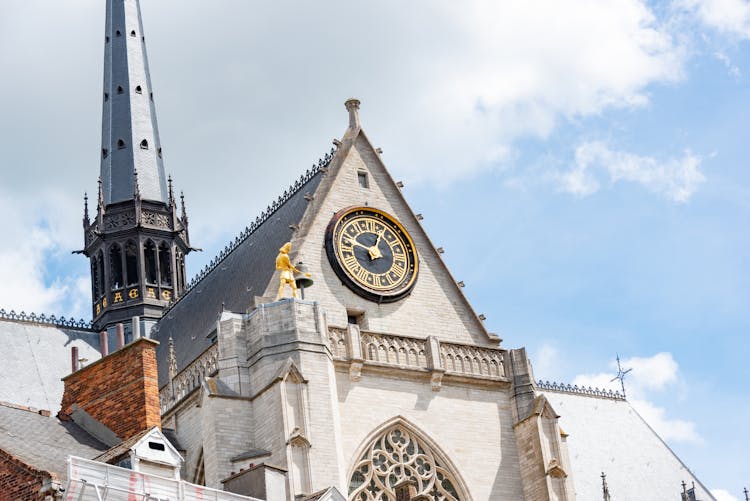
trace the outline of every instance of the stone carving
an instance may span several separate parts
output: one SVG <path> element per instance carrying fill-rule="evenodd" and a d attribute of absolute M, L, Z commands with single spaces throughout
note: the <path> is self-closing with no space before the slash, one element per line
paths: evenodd
<path fill-rule="evenodd" d="M 329 348 L 334 358 L 347 358 L 347 350 L 346 343 L 347 329 L 332 327 L 329 330 L 328 343 L 329 341 Z"/>
<path fill-rule="evenodd" d="M 218 350 L 215 343 L 199 357 L 177 374 L 171 382 L 160 389 L 160 403 L 162 415 L 170 410 L 173 405 L 189 394 L 200 386 L 203 379 L 215 375 L 218 371 Z M 172 393 L 172 387 L 174 390 L 174 396 Z"/>
<path fill-rule="evenodd" d="M 416 493 L 415 499 L 427 499 L 437 501 L 458 501 L 462 499 L 457 490 L 458 483 L 427 444 L 399 423 L 390 428 L 369 445 L 356 464 L 349 483 L 349 501 L 394 501 L 396 497 L 396 487 L 406 482 L 414 486 Z"/>
<path fill-rule="evenodd" d="M 143 224 L 160 228 L 167 229 L 171 229 L 171 227 L 168 215 L 165 214 L 147 210 L 142 210 L 142 219 Z"/>
<path fill-rule="evenodd" d="M 422 339 L 411 338 L 368 332 L 361 332 L 362 339 L 363 355 L 365 360 L 395 365 L 419 368 L 427 368 L 426 351 L 426 342 Z"/>
<path fill-rule="evenodd" d="M 442 365 L 447 372 L 476 376 L 505 377 L 504 360 L 502 350 L 449 343 L 440 343 L 440 353 Z"/>
<path fill-rule="evenodd" d="M 132 209 L 128 211 L 116 213 L 107 213 L 104 218 L 104 225 L 106 230 L 112 230 L 135 226 L 135 213 Z"/>

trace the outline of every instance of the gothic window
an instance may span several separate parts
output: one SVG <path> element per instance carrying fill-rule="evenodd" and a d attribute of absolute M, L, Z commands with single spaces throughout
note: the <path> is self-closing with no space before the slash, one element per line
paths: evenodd
<path fill-rule="evenodd" d="M 113 244 L 110 248 L 109 254 L 110 260 L 111 288 L 112 290 L 119 289 L 123 286 L 123 274 L 122 251 L 119 244 Z"/>
<path fill-rule="evenodd" d="M 119 94 L 123 94 L 124 92 L 124 90 L 122 86 L 118 86 L 117 89 L 117 93 Z"/>
<path fill-rule="evenodd" d="M 127 286 L 137 285 L 139 281 L 138 275 L 137 248 L 135 242 L 131 240 L 126 243 L 125 250 L 125 254 L 127 277 Z"/>
<path fill-rule="evenodd" d="M 121 36 L 121 33 L 118 29 L 116 32 L 116 36 L 119 37 Z"/>
<path fill-rule="evenodd" d="M 135 29 L 134 31 L 133 29 L 130 33 L 131 38 L 132 37 L 135 37 L 136 35 Z"/>
<path fill-rule="evenodd" d="M 109 36 L 105 36 L 105 43 L 108 43 L 110 41 L 110 37 Z"/>
<path fill-rule="evenodd" d="M 120 149 L 124 149 L 126 146 L 124 140 L 120 139 L 118 139 L 117 144 L 117 148 Z"/>
<path fill-rule="evenodd" d="M 150 284 L 157 284 L 157 264 L 156 247 L 152 240 L 148 240 L 144 247 L 144 253 L 146 273 L 146 282 Z"/>
<path fill-rule="evenodd" d="M 158 157 L 161 158 L 162 158 L 162 149 L 161 147 L 157 149 Z"/>
<path fill-rule="evenodd" d="M 167 243 L 162 243 L 159 247 L 159 260 L 160 280 L 161 286 L 172 286 L 172 277 L 171 254 L 170 249 Z"/>
<path fill-rule="evenodd" d="M 104 272 L 105 268 L 104 258 L 104 254 L 101 250 L 98 252 L 97 265 L 98 269 L 99 285 L 98 290 L 99 288 L 99 294 L 96 299 L 97 299 L 105 294 L 105 276 Z"/>
<path fill-rule="evenodd" d="M 98 258 L 94 257 L 91 262 L 92 291 L 93 300 L 95 301 L 99 298 L 100 292 L 99 278 L 98 271 L 98 264 L 97 259 Z"/>
<path fill-rule="evenodd" d="M 139 86 L 136 86 L 135 91 L 136 93 L 141 94 L 142 94 L 142 88 L 139 84 Z"/>
<path fill-rule="evenodd" d="M 103 148 L 102 151 L 102 158 L 105 159 L 107 158 L 108 154 L 108 150 L 105 148 Z"/>
<path fill-rule="evenodd" d="M 358 171 L 357 176 L 360 187 L 365 188 L 369 188 L 369 185 L 367 173 L 363 171 Z"/>
<path fill-rule="evenodd" d="M 146 150 L 148 149 L 148 142 L 145 138 L 144 140 L 142 140 L 140 144 L 140 148 Z"/>
<path fill-rule="evenodd" d="M 108 93 L 104 93 L 104 100 L 106 103 L 109 99 L 109 95 Z"/>
<path fill-rule="evenodd" d="M 149 97 L 150 95 L 150 99 L 153 103 L 153 92 L 150 92 Z"/>
<path fill-rule="evenodd" d="M 396 501 L 396 486 L 408 482 L 416 488 L 415 499 L 437 501 L 459 501 L 466 498 L 459 491 L 459 485 L 454 475 L 448 470 L 448 466 L 431 447 L 411 430 L 402 424 L 394 424 L 368 444 L 355 466 L 349 482 L 349 501 Z"/>

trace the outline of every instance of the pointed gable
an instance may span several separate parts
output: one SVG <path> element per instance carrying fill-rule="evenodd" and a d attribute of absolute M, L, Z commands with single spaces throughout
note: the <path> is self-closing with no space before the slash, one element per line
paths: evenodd
<path fill-rule="evenodd" d="M 475 344 L 494 345 L 500 340 L 487 332 L 403 196 L 400 189 L 382 162 L 380 155 L 360 127 L 356 107 L 350 107 L 351 100 L 346 103 L 350 111 L 350 125 L 328 170 L 327 176 L 323 179 L 292 243 L 296 251 L 295 262 L 303 261 L 312 273 L 315 284 L 307 293 L 307 299 L 318 301 L 324 306 L 330 326 L 346 326 L 348 315 L 354 313 L 362 318 L 362 329 L 374 331 L 421 337 L 433 335 L 443 340 Z M 419 274 L 410 295 L 393 303 L 379 303 L 364 298 L 342 283 L 328 259 L 324 247 L 326 229 L 333 214 L 347 207 L 366 207 L 381 210 L 396 218 L 412 238 L 419 258 Z M 271 295 L 278 284 L 271 282 L 266 290 L 266 295 Z"/>

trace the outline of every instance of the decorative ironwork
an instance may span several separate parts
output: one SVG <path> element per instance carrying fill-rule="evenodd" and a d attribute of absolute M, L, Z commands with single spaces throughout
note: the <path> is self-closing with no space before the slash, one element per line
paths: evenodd
<path fill-rule="evenodd" d="M 395 365 L 419 368 L 427 368 L 426 351 L 426 343 L 424 339 L 420 339 L 367 332 L 362 332 L 361 335 L 363 356 L 365 360 Z"/>
<path fill-rule="evenodd" d="M 440 342 L 440 353 L 442 366 L 449 372 L 479 376 L 500 377 L 505 377 L 504 360 L 502 350 L 491 349 L 474 346 Z"/>
<path fill-rule="evenodd" d="M 7 311 L 4 309 L 0 309 L 0 320 L 7 320 L 21 322 L 34 323 L 58 327 L 69 328 L 80 330 L 86 330 L 93 331 L 93 326 L 92 321 L 88 321 L 83 319 L 76 320 L 75 318 L 58 317 L 54 315 L 48 316 L 43 314 L 39 315 L 33 313 L 27 314 L 23 311 L 17 313 L 13 310 Z"/>
<path fill-rule="evenodd" d="M 620 400 L 625 400 L 625 398 L 619 391 L 615 391 L 603 389 L 588 387 L 566 384 L 560 384 L 553 382 L 539 380 L 536 384 L 539 389 L 567 393 L 571 393 Z"/>
<path fill-rule="evenodd" d="M 315 164 L 303 174 L 280 196 L 274 201 L 248 226 L 231 242 L 227 245 L 200 271 L 189 281 L 182 295 L 178 298 L 165 310 L 165 314 L 170 310 L 213 270 L 232 252 L 251 235 L 294 195 L 301 189 L 319 172 L 324 171 L 333 159 L 336 150 L 333 148 L 326 154 Z"/>
<path fill-rule="evenodd" d="M 372 442 L 359 459 L 349 481 L 349 501 L 396 501 L 396 487 L 407 482 L 415 487 L 416 494 L 415 498 L 439 501 L 458 501 L 462 499 L 457 489 L 458 484 L 446 467 L 426 443 L 402 425 L 396 424 Z"/>

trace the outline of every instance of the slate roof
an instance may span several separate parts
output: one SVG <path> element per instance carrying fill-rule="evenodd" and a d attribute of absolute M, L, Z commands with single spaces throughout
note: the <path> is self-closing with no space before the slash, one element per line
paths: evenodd
<path fill-rule="evenodd" d="M 67 466 L 66 461 L 69 454 L 87 458 L 92 458 L 108 447 L 97 441 L 74 423 L 61 421 L 56 417 L 46 417 L 36 412 L 20 409 L 0 403 L 0 448 L 34 468 L 56 474 L 63 483 L 67 477 Z"/>
<path fill-rule="evenodd" d="M 0 401 L 49 410 L 55 415 L 60 408 L 64 386 L 60 379 L 71 373 L 71 347 L 76 346 L 79 350 L 79 357 L 87 359 L 87 364 L 99 359 L 99 334 L 86 330 L 36 322 L 11 320 L 0 318 L 0 342 L 4 348 L 1 355 L 2 371 L 0 371 Z"/>
<path fill-rule="evenodd" d="M 325 159 L 305 175 L 243 233 L 233 247 L 225 249 L 199 277 L 192 283 L 187 291 L 163 316 L 152 331 L 151 337 L 160 342 L 157 352 L 157 360 L 160 388 L 168 382 L 168 372 L 169 337 L 173 336 L 178 373 L 213 344 L 208 337 L 224 305 L 227 310 L 244 313 L 253 305 L 255 296 L 262 296 L 275 271 L 274 264 L 278 249 L 292 238 L 291 225 L 299 224 L 309 204 L 304 195 L 314 194 L 323 176 L 322 168 L 330 162 L 332 155 L 326 155 Z"/>

